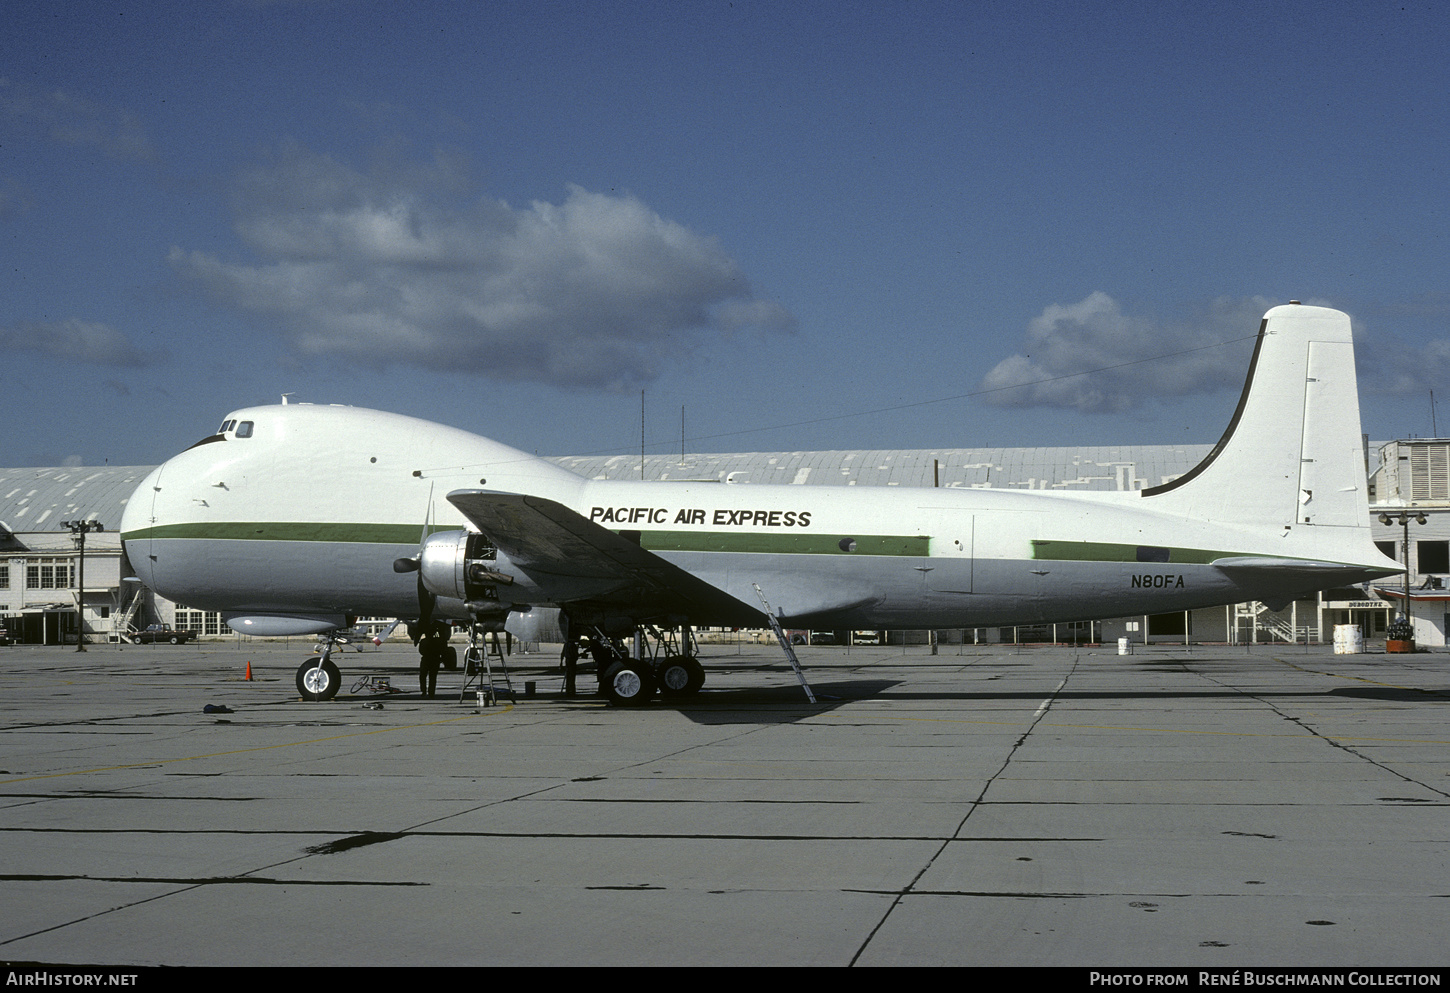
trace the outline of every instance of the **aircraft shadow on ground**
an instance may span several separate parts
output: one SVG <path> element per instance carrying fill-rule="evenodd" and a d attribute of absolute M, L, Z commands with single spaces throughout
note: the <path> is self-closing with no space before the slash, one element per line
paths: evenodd
<path fill-rule="evenodd" d="M 1341 687 L 1329 691 L 1326 695 L 1392 702 L 1421 703 L 1443 703 L 1450 694 L 1450 688 L 1426 689 L 1395 687 Z"/>
<path fill-rule="evenodd" d="M 799 686 L 746 687 L 708 691 L 688 702 L 662 701 L 653 705 L 675 709 L 690 720 L 704 724 L 787 724 L 833 710 L 843 705 L 889 694 L 890 700 L 905 702 L 1018 702 L 1037 704 L 1050 694 L 1055 702 L 1092 701 L 1161 701 L 1165 706 L 1181 700 L 1239 700 L 1244 694 L 1231 688 L 1176 691 L 1065 691 L 1054 694 L 1037 691 L 901 692 L 901 681 L 881 680 L 861 680 L 845 682 L 811 682 L 818 702 L 810 705 Z M 1317 692 L 1255 692 L 1254 697 L 1304 700 L 1319 697 L 1349 697 L 1403 703 L 1441 703 L 1446 692 L 1387 688 L 1338 688 Z"/>
<path fill-rule="evenodd" d="M 898 685 L 899 680 L 810 681 L 817 703 L 810 703 L 800 685 L 752 686 L 707 690 L 689 701 L 661 701 L 655 705 L 674 709 L 692 721 L 703 724 L 787 724 L 832 711 L 844 705 L 875 697 Z"/>

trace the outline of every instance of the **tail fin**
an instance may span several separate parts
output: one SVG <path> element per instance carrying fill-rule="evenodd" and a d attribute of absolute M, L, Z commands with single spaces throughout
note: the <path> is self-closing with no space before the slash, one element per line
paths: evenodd
<path fill-rule="evenodd" d="M 1155 508 L 1203 519 L 1243 524 L 1369 528 L 1366 481 L 1350 320 L 1346 314 L 1325 308 L 1293 304 L 1272 308 L 1264 317 L 1240 402 L 1222 439 L 1199 465 L 1174 481 L 1141 491 Z"/>

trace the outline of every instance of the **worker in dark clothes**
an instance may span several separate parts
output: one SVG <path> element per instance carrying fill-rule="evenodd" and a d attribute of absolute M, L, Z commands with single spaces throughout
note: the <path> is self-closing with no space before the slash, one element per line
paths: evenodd
<path fill-rule="evenodd" d="M 562 660 L 565 670 L 564 695 L 571 697 L 576 694 L 576 685 L 577 665 L 579 654 L 579 646 L 577 641 L 570 639 L 565 644 L 562 651 Z"/>
<path fill-rule="evenodd" d="M 447 652 L 448 628 L 436 625 L 425 632 L 419 642 L 420 660 L 419 678 L 420 694 L 424 697 L 435 697 L 437 674 Z"/>

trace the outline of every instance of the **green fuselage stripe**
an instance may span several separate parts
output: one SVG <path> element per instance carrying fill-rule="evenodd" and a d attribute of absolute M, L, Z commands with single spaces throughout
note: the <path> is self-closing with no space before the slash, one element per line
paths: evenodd
<path fill-rule="evenodd" d="M 321 523 L 317 522 L 215 522 L 162 525 L 123 533 L 122 540 L 164 539 L 249 540 L 368 543 L 387 544 L 418 544 L 425 529 L 419 524 Z M 428 533 L 444 529 L 437 526 L 429 526 Z"/>
<path fill-rule="evenodd" d="M 792 532 L 736 532 L 640 531 L 640 545 L 649 551 L 737 552 L 788 554 L 813 554 L 911 556 L 926 557 L 930 539 L 924 536 L 856 535 Z"/>
<path fill-rule="evenodd" d="M 1035 540 L 1031 542 L 1034 560 L 1112 562 L 1131 562 L 1147 564 L 1207 564 L 1221 558 L 1244 554 L 1239 553 L 1188 548 L 1078 541 Z"/>
<path fill-rule="evenodd" d="M 621 531 L 631 537 L 638 533 L 641 546 L 649 551 L 753 552 L 783 554 L 809 554 L 927 556 L 930 539 L 924 536 L 852 535 L 796 532 L 686 531 Z M 301 522 L 199 522 L 149 527 L 123 533 L 122 540 L 167 539 L 369 543 L 409 545 L 418 544 L 422 530 L 418 524 L 317 523 Z M 429 532 L 445 529 L 432 525 Z"/>

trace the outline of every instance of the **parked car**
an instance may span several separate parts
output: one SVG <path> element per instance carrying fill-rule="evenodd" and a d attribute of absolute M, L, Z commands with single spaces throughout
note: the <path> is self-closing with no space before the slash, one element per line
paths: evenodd
<path fill-rule="evenodd" d="M 130 642 L 137 645 L 145 643 L 168 642 L 172 644 L 182 644 L 195 638 L 195 633 L 187 630 L 176 630 L 161 624 L 153 624 L 143 630 L 132 633 L 129 637 Z"/>
<path fill-rule="evenodd" d="M 11 643 L 6 627 L 0 624 L 0 647 L 9 646 Z"/>

